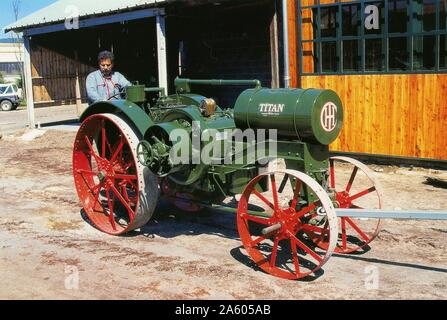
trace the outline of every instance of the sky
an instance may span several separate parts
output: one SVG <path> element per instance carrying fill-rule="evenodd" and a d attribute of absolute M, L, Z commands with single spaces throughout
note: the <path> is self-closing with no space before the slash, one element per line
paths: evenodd
<path fill-rule="evenodd" d="M 3 28 L 15 21 L 15 18 L 12 4 L 14 0 L 0 0 L 0 38 L 6 38 L 10 37 L 10 34 L 4 34 Z M 20 3 L 19 19 L 24 17 L 28 15 L 57 1 L 58 0 L 20 0 L 21 5 Z"/>

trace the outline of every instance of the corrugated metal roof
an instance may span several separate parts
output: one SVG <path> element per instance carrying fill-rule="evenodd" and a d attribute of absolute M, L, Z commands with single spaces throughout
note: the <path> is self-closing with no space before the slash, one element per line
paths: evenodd
<path fill-rule="evenodd" d="M 109 0 L 105 1 L 93 0 L 61 0 L 52 4 L 21 19 L 16 22 L 5 27 L 5 33 L 14 30 L 20 31 L 35 26 L 47 24 L 58 23 L 65 21 L 67 17 L 72 17 L 74 10 L 78 14 L 80 18 L 95 15 L 102 15 L 113 12 L 141 7 L 153 6 L 159 3 L 172 2 L 172 0 Z"/>

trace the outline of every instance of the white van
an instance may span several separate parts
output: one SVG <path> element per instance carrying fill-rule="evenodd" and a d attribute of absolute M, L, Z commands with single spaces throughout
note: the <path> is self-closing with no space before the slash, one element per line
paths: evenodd
<path fill-rule="evenodd" d="M 3 111 L 11 111 L 17 109 L 17 108 L 20 104 L 20 97 L 21 93 L 19 89 L 16 84 L 0 84 L 0 109 Z"/>

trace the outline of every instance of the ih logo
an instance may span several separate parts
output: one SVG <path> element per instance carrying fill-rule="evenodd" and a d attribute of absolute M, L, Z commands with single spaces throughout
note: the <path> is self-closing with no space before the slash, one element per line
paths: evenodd
<path fill-rule="evenodd" d="M 334 103 L 330 102 L 327 102 L 322 109 L 321 116 L 321 125 L 323 129 L 327 132 L 332 132 L 335 128 L 337 124 L 337 111 L 338 113 L 337 107 Z"/>

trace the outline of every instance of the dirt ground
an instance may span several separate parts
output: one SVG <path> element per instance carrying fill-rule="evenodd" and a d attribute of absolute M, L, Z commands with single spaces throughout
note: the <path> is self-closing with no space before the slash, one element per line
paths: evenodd
<path fill-rule="evenodd" d="M 379 237 L 371 244 L 371 250 L 361 255 L 334 255 L 324 267 L 319 277 L 304 281 L 292 281 L 275 278 L 255 268 L 241 247 L 234 214 L 217 211 L 200 215 L 181 213 L 162 203 L 157 210 L 156 217 L 141 231 L 125 237 L 112 237 L 101 233 L 88 224 L 82 216 L 71 173 L 71 153 L 75 132 L 48 131 L 44 136 L 30 142 L 22 142 L 18 138 L 4 137 L 0 142 L 0 257 L 0 271 L 2 278 L 0 285 L 0 299 L 295 299 L 447 299 L 447 221 L 385 220 Z M 443 184 L 426 184 L 426 177 L 447 179 L 447 171 L 371 165 L 384 188 L 384 205 L 385 209 L 422 210 L 447 210 L 447 190 Z"/>

